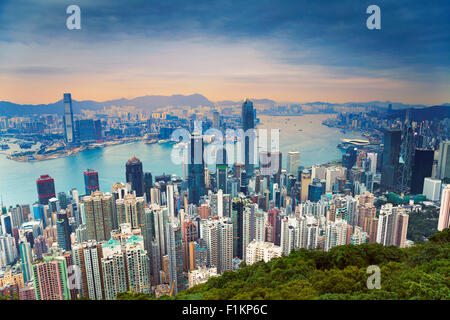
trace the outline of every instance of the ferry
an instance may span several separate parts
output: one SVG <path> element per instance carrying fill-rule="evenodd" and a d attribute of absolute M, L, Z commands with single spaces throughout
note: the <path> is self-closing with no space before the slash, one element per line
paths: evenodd
<path fill-rule="evenodd" d="M 156 139 L 153 139 L 145 141 L 145 144 L 153 144 L 157 142 L 157 140 Z"/>

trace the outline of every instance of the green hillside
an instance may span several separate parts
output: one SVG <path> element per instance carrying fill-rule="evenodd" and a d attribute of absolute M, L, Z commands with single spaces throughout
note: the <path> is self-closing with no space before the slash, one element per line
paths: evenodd
<path fill-rule="evenodd" d="M 393 246 L 385 247 L 379 244 L 348 245 L 336 247 L 327 252 L 302 249 L 292 252 L 289 256 L 274 259 L 267 263 L 259 262 L 250 266 L 245 266 L 235 272 L 226 272 L 218 277 L 211 278 L 205 283 L 184 291 L 172 298 L 165 296 L 159 299 L 243 299 L 247 300 L 262 299 L 391 299 L 450 299 L 450 228 L 432 235 L 427 242 L 420 243 L 410 248 L 402 249 Z M 381 270 L 381 289 L 368 290 L 366 283 L 369 276 L 366 272 L 368 265 L 378 265 Z M 147 295 L 120 293 L 117 299 L 155 299 Z"/>
<path fill-rule="evenodd" d="M 206 283 L 177 294 L 176 299 L 334 299 L 450 299 L 450 229 L 443 230 L 430 237 L 430 241 L 419 244 L 411 248 L 385 247 L 379 244 L 347 245 L 334 248 L 327 252 L 307 250 L 303 249 L 292 252 L 289 256 L 275 259 L 267 263 L 261 262 L 242 268 L 236 272 L 226 272 L 222 276 L 209 279 Z M 381 269 L 381 289 L 367 290 L 366 281 L 370 274 L 366 274 L 368 265 L 378 265 Z"/>

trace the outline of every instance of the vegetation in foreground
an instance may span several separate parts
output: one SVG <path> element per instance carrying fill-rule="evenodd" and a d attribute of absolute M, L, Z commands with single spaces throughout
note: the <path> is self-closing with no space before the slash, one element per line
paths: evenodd
<path fill-rule="evenodd" d="M 274 259 L 267 263 L 261 262 L 246 266 L 235 272 L 226 272 L 218 277 L 211 278 L 205 283 L 184 291 L 171 298 L 166 296 L 159 299 L 247 299 L 251 300 L 258 299 L 403 299 L 413 299 L 450 300 L 450 228 L 432 235 L 427 242 L 419 243 L 412 247 L 403 249 L 393 246 L 385 247 L 379 244 L 347 245 L 334 248 L 327 252 L 302 249 L 294 251 L 288 256 Z M 368 289 L 366 283 L 369 276 L 366 272 L 369 265 L 378 265 L 381 270 L 381 289 Z M 148 295 L 121 293 L 117 299 L 155 299 Z"/>

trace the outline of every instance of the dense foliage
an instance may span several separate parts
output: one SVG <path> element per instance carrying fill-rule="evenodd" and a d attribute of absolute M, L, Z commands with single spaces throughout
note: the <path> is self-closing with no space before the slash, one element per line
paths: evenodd
<path fill-rule="evenodd" d="M 439 216 L 439 209 L 434 207 L 425 207 L 422 211 L 412 212 L 409 215 L 408 228 L 407 239 L 415 242 L 420 241 L 424 241 L 430 236 L 437 232 L 437 228 Z"/>
<path fill-rule="evenodd" d="M 153 297 L 147 294 L 141 293 L 132 292 L 128 291 L 129 292 L 121 292 L 117 294 L 116 300 L 150 300 L 154 299 Z"/>
<path fill-rule="evenodd" d="M 221 276 L 209 279 L 207 283 L 202 284 L 178 294 L 174 299 L 450 299 L 450 244 L 450 228 L 432 235 L 427 242 L 417 244 L 411 248 L 385 247 L 379 244 L 347 245 L 334 248 L 327 252 L 301 249 L 293 252 L 288 256 L 275 259 L 267 263 L 259 262 L 250 266 L 245 266 L 236 272 L 226 272 Z M 381 289 L 368 289 L 366 283 L 369 276 L 366 272 L 368 265 L 378 265 L 381 270 Z"/>
<path fill-rule="evenodd" d="M 244 262 L 242 268 L 235 272 L 229 271 L 218 277 L 211 278 L 205 283 L 184 291 L 172 298 L 165 295 L 159 299 L 252 299 L 334 299 L 433 299 L 450 299 L 450 228 L 429 237 L 429 241 L 404 249 L 392 246 L 385 247 L 380 244 L 347 245 L 336 247 L 327 252 L 303 249 L 292 251 L 290 255 L 275 259 L 267 263 L 260 262 L 247 267 Z M 366 284 L 369 276 L 366 272 L 369 265 L 378 265 L 381 271 L 381 288 L 369 290 Z M 127 292 L 118 294 L 117 300 L 151 300 L 156 299 L 149 295 Z"/>

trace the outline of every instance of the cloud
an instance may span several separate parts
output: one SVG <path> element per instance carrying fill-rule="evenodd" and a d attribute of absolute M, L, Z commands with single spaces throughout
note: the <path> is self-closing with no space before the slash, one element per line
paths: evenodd
<path fill-rule="evenodd" d="M 149 65 L 154 65 L 156 70 L 148 75 L 155 78 L 157 74 L 163 79 L 177 76 L 188 79 L 196 76 L 217 77 L 241 82 L 252 81 L 259 83 L 282 78 L 306 79 L 305 72 L 321 72 L 320 79 L 359 79 L 366 78 L 428 83 L 435 83 L 437 87 L 448 88 L 450 69 L 450 20 L 448 16 L 450 5 L 449 1 L 413 1 L 381 0 L 374 1 L 343 0 L 337 1 L 275 0 L 169 0 L 165 1 L 143 0 L 120 1 L 116 0 L 84 0 L 65 2 L 57 0 L 0 0 L 0 47 L 0 69 L 19 74 L 55 74 L 59 72 L 84 73 L 120 74 L 124 70 L 129 70 L 132 74 L 149 72 Z M 77 4 L 81 7 L 82 29 L 70 31 L 65 27 L 66 9 L 69 4 Z M 381 30 L 367 30 L 366 25 L 366 7 L 376 3 L 381 9 Z"/>

